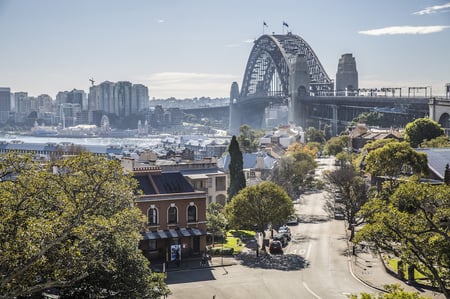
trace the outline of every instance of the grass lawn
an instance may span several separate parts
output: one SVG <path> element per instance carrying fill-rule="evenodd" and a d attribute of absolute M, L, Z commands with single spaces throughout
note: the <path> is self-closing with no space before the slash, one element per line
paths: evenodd
<path fill-rule="evenodd" d="M 255 234 L 255 231 L 237 230 L 231 230 L 227 231 L 225 240 L 223 246 L 224 253 L 228 252 L 232 254 L 235 254 L 241 251 L 245 244 L 246 240 L 254 238 Z M 212 249 L 212 254 L 220 254 L 222 247 L 222 243 L 216 243 Z"/>
<path fill-rule="evenodd" d="M 398 273 L 398 259 L 396 258 L 388 258 L 390 259 L 385 259 L 387 262 L 387 266 L 396 273 Z M 415 280 L 426 280 L 427 278 L 426 276 L 419 272 L 418 272 L 415 268 L 414 273 Z M 408 265 L 406 264 L 404 264 L 404 271 L 405 279 L 408 279 L 408 270 L 407 272 Z"/>

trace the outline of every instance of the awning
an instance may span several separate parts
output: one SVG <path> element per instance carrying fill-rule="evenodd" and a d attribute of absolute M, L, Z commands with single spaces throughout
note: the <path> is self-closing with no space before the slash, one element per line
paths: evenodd
<path fill-rule="evenodd" d="M 156 231 L 148 232 L 143 233 L 143 239 L 146 240 L 164 239 L 171 238 L 179 238 L 184 237 L 197 236 L 206 235 L 206 232 L 200 229 L 196 228 L 183 228 L 179 229 L 160 230 Z"/>

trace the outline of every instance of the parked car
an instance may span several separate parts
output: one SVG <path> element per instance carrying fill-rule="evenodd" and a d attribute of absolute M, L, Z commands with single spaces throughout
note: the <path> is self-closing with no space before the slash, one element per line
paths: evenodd
<path fill-rule="evenodd" d="M 334 219 L 339 220 L 345 220 L 345 217 L 342 211 L 338 210 L 336 210 L 334 214 Z"/>
<path fill-rule="evenodd" d="M 289 225 L 297 225 L 299 222 L 299 220 L 297 216 L 295 215 L 291 215 L 291 217 L 290 215 L 286 224 Z"/>
<path fill-rule="evenodd" d="M 279 233 L 275 235 L 274 234 L 273 240 L 275 241 L 279 241 L 282 245 L 283 247 L 287 245 L 288 243 L 288 239 L 284 234 L 280 233 Z"/>
<path fill-rule="evenodd" d="M 282 243 L 279 241 L 275 240 L 271 242 L 269 248 L 269 252 L 272 254 L 283 254 Z"/>
<path fill-rule="evenodd" d="M 284 235 L 287 239 L 289 242 L 291 239 L 291 235 L 290 228 L 288 226 L 284 225 L 285 226 L 281 226 L 278 230 L 278 234 L 280 234 Z"/>

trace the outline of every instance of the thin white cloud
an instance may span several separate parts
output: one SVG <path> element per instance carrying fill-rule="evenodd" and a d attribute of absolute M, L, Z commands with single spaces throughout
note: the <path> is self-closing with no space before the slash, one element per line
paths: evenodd
<path fill-rule="evenodd" d="M 387 27 L 383 28 L 360 31 L 358 33 L 366 35 L 380 36 L 381 35 L 389 35 L 412 34 L 428 34 L 433 33 L 440 32 L 450 27 L 450 26 L 393 26 L 391 27 Z"/>
<path fill-rule="evenodd" d="M 160 73 L 156 73 L 146 76 L 144 80 L 149 87 L 151 97 L 162 98 L 174 97 L 181 98 L 197 97 L 201 96 L 220 97 L 224 97 L 228 96 L 232 82 L 241 79 L 237 76 L 226 74 L 196 73 L 170 72 L 164 72 Z"/>
<path fill-rule="evenodd" d="M 432 14 L 438 12 L 444 12 L 447 10 L 445 9 L 450 9 L 450 2 L 442 5 L 437 5 L 429 7 L 427 7 L 424 9 L 413 13 L 413 14 L 420 15 L 425 15 Z"/>

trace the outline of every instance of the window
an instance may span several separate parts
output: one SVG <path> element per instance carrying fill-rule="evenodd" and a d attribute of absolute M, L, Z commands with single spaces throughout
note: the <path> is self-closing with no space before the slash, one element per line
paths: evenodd
<path fill-rule="evenodd" d="M 176 224 L 177 222 L 177 217 L 178 219 L 177 212 L 177 208 L 173 206 L 168 209 L 168 223 L 171 224 Z"/>
<path fill-rule="evenodd" d="M 222 176 L 214 178 L 216 179 L 216 191 L 225 191 L 226 189 L 226 178 L 225 176 Z"/>
<path fill-rule="evenodd" d="M 158 223 L 158 213 L 156 208 L 150 208 L 148 211 L 148 224 L 151 225 L 157 225 Z"/>
<path fill-rule="evenodd" d="M 149 250 L 157 250 L 157 240 L 148 240 Z"/>
<path fill-rule="evenodd" d="M 193 205 L 188 207 L 188 222 L 196 222 L 197 220 L 196 210 L 197 210 L 195 206 Z"/>

